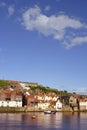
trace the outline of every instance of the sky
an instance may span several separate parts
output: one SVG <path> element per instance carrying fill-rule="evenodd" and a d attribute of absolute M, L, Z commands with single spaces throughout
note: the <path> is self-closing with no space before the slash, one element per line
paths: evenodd
<path fill-rule="evenodd" d="M 44 86 L 48 86 L 52 88 L 55 88 L 59 90 L 66 90 L 72 92 L 83 93 L 87 94 L 87 0 L 0 0 L 0 79 L 6 79 L 22 81 L 29 82 L 35 82 Z"/>

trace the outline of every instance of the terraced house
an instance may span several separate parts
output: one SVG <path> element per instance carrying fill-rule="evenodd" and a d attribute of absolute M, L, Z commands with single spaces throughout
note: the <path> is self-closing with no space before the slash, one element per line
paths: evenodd
<path fill-rule="evenodd" d="M 8 90 L 0 90 L 0 107 L 22 107 L 22 93 L 20 92 Z"/>

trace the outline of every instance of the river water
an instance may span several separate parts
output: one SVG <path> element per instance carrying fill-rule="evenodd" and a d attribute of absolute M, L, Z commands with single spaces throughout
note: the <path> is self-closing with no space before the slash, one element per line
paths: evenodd
<path fill-rule="evenodd" d="M 64 112 L 66 113 L 59 112 L 53 115 L 54 114 L 50 114 L 46 115 L 42 112 L 38 113 L 39 112 L 35 113 L 36 119 L 32 119 L 31 116 L 32 118 L 33 113 L 14 113 L 16 114 L 10 113 L 4 113 L 0 114 L 0 130 L 87 130 L 87 113 L 83 112 L 85 113 L 76 113 Z"/>

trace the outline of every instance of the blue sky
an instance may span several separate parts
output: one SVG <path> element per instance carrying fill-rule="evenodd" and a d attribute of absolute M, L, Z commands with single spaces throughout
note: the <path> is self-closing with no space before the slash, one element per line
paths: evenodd
<path fill-rule="evenodd" d="M 0 79 L 9 79 L 23 81 L 36 82 L 45 86 L 48 86 L 52 88 L 56 88 L 60 90 L 65 90 L 77 92 L 87 92 L 87 12 L 87 0 L 30 0 L 0 0 Z"/>

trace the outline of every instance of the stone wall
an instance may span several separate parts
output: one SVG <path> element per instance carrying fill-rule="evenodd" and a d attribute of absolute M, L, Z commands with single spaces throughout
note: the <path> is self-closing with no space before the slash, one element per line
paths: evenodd
<path fill-rule="evenodd" d="M 6 113 L 10 112 L 8 113 L 13 112 L 11 113 L 16 112 L 25 112 L 25 108 L 21 107 L 0 107 L 0 113 L 4 113 L 8 112 Z"/>

